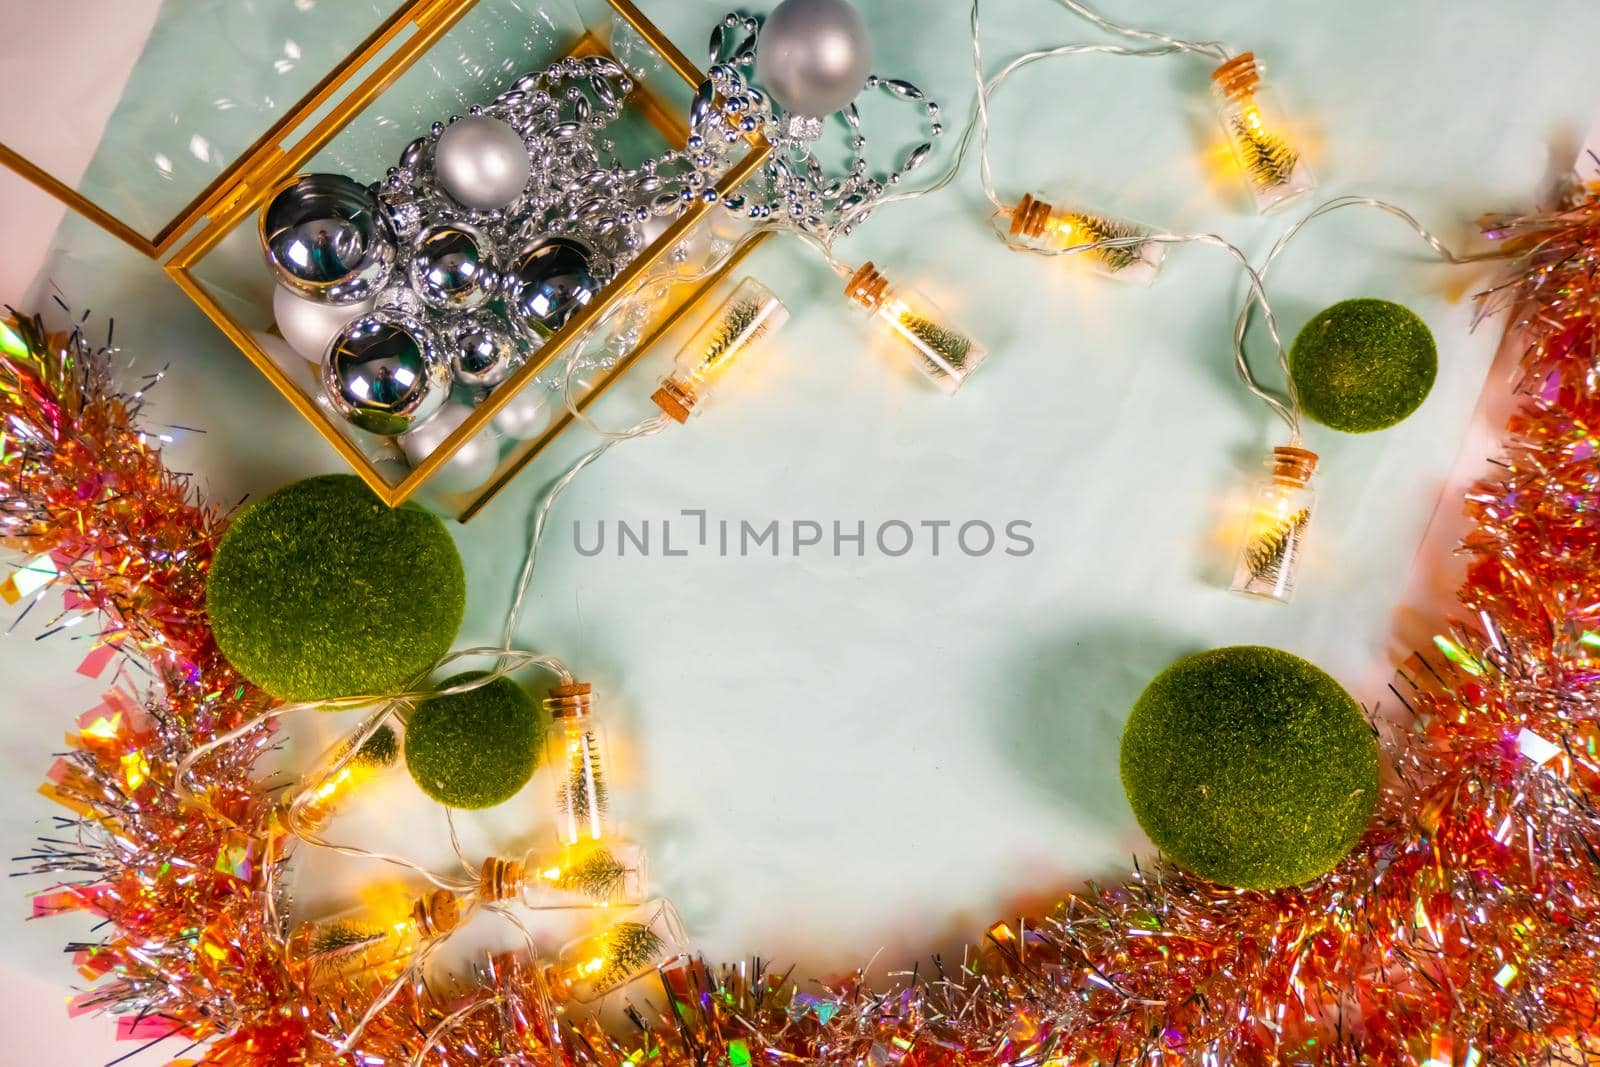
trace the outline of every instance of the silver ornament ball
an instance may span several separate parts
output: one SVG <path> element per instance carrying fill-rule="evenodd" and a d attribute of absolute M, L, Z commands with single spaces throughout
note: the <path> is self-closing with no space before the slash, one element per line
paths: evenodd
<path fill-rule="evenodd" d="M 320 363 L 330 343 L 350 321 L 370 313 L 374 304 L 370 298 L 353 304 L 328 304 L 306 299 L 281 285 L 275 287 L 273 298 L 274 321 L 284 341 L 303 359 Z"/>
<path fill-rule="evenodd" d="M 563 325 L 578 308 L 587 304 L 597 295 L 602 286 L 595 273 L 595 251 L 588 243 L 575 237 L 556 235 L 542 237 L 523 247 L 507 268 L 504 281 L 506 308 L 513 324 L 530 342 L 540 343 Z"/>
<path fill-rule="evenodd" d="M 521 195 L 530 178 L 531 164 L 528 150 L 520 134 L 506 122 L 489 116 L 478 115 L 462 118 L 445 127 L 434 146 L 433 171 L 437 182 L 450 197 L 463 206 L 477 210 L 488 211 L 507 207 Z"/>
<path fill-rule="evenodd" d="M 353 304 L 368 299 L 388 281 L 395 264 L 395 248 L 374 193 L 345 175 L 311 174 L 299 176 L 272 197 L 261 214 L 259 232 L 264 255 L 280 282 L 301 296 L 327 304 Z"/>
<path fill-rule="evenodd" d="M 758 35 L 756 80 L 766 88 L 772 98 L 788 112 L 805 116 L 822 117 L 844 108 L 861 92 L 870 72 L 873 45 L 864 19 L 847 0 L 784 0 L 768 15 Z"/>
<path fill-rule="evenodd" d="M 441 466 L 427 483 L 430 487 L 448 492 L 454 492 L 474 488 L 485 482 L 493 474 L 498 462 L 498 444 L 492 431 L 486 428 L 461 444 Z M 434 451 L 472 414 L 472 406 L 452 401 L 443 406 L 433 417 L 399 438 L 400 447 L 413 468 Z"/>
<path fill-rule="evenodd" d="M 451 384 L 450 364 L 440 355 L 426 326 L 412 317 L 380 309 L 347 325 L 331 344 L 322 364 L 323 390 L 337 412 L 356 427 L 381 436 L 396 436 L 416 427 L 439 409 L 447 399 Z"/>
<path fill-rule="evenodd" d="M 410 285 L 428 306 L 440 310 L 466 310 L 479 307 L 493 298 L 500 285 L 494 246 L 488 236 L 472 226 L 461 223 L 442 223 L 429 227 L 420 233 L 414 243 L 409 272 Z"/>
<path fill-rule="evenodd" d="M 487 313 L 473 313 L 463 316 L 449 326 L 445 333 L 447 351 L 456 381 L 470 387 L 490 388 L 504 381 L 522 364 L 524 358 L 515 341 L 495 317 Z"/>

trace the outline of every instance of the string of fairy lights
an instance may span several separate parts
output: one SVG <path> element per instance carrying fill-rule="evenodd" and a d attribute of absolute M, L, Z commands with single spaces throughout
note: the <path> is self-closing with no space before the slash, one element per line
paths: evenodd
<path fill-rule="evenodd" d="M 269 931 L 287 930 L 283 946 L 290 968 L 314 981 L 318 975 L 377 971 L 391 977 L 356 1028 L 330 1039 L 341 1054 L 354 1049 L 366 1024 L 421 974 L 436 950 L 478 910 L 501 913 L 523 933 L 557 1001 L 594 1002 L 682 953 L 688 939 L 670 902 L 651 897 L 643 849 L 618 834 L 612 815 L 610 758 L 592 687 L 554 656 L 515 648 L 544 532 L 555 504 L 579 475 L 616 445 L 690 423 L 732 369 L 784 327 L 790 312 L 762 282 L 747 276 L 688 336 L 652 396 L 659 413 L 623 430 L 605 429 L 583 412 L 573 386 L 595 355 L 676 285 L 709 277 L 756 240 L 781 233 L 820 258 L 841 281 L 845 301 L 895 340 L 933 385 L 952 395 L 987 361 L 988 348 L 925 295 L 892 279 L 871 262 L 849 263 L 834 250 L 836 241 L 891 204 L 931 195 L 955 182 L 976 145 L 981 188 L 993 211 L 985 223 L 1012 252 L 1075 259 L 1103 278 L 1148 287 L 1158 280 L 1169 247 L 1204 244 L 1228 255 L 1248 282 L 1233 337 L 1232 357 L 1241 383 L 1283 423 L 1287 440 L 1272 451 L 1269 475 L 1258 489 L 1232 587 L 1241 593 L 1287 601 L 1314 501 L 1310 484 L 1319 458 L 1303 441 L 1301 405 L 1265 285 L 1272 266 L 1310 221 L 1351 206 L 1381 210 L 1408 225 L 1442 261 L 1458 265 L 1479 257 L 1457 254 L 1401 207 L 1371 197 L 1343 196 L 1317 206 L 1285 230 L 1259 264 L 1218 233 L 1174 233 L 1080 205 L 1072 197 L 1030 192 L 1015 198 L 1002 195 L 990 156 L 992 99 L 1015 73 L 1043 60 L 1093 54 L 1146 59 L 1167 57 L 1207 62 L 1219 121 L 1258 211 L 1275 211 L 1306 196 L 1317 184 L 1253 53 L 1118 24 L 1073 0 L 1055 0 L 1078 19 L 1132 44 L 1072 43 L 1025 52 L 989 73 L 982 44 L 981 0 L 972 0 L 969 25 L 975 98 L 950 165 L 919 189 L 898 188 L 929 154 L 918 145 L 887 186 L 867 181 L 851 166 L 858 204 L 831 202 L 830 226 L 782 210 L 751 213 L 745 230 L 694 270 L 671 262 L 647 274 L 633 295 L 590 324 L 566 365 L 560 391 L 571 416 L 601 438 L 558 476 L 538 501 L 500 645 L 457 651 L 436 667 L 467 656 L 492 660 L 493 669 L 440 691 L 420 678 L 403 694 L 284 704 L 192 751 L 178 769 L 180 790 L 199 760 L 279 717 L 302 711 L 377 707 L 358 728 L 334 745 L 300 781 L 284 811 L 287 830 L 309 845 L 398 866 L 423 878 L 429 887 L 383 914 L 362 906 L 288 927 L 281 920 L 282 895 L 273 885 L 265 895 Z M 322 833 L 340 804 L 397 760 L 396 730 L 426 698 L 470 692 L 528 668 L 545 671 L 556 679 L 543 704 L 551 726 L 546 757 L 555 785 L 550 807 L 559 840 L 517 855 L 469 858 L 450 826 L 460 869 L 444 875 L 408 859 L 326 840 Z M 728 57 L 727 34 L 714 35 L 712 91 L 696 96 L 701 130 L 714 98 L 734 93 L 740 134 L 748 134 L 752 88 L 736 71 L 754 61 L 760 26 L 731 15 L 719 27 L 748 30 L 751 41 Z M 545 955 L 512 907 L 593 911 L 601 919 L 557 951 Z M 1246 336 L 1259 313 L 1284 382 L 1281 394 L 1259 383 L 1246 352 Z M 886 88 L 900 100 L 923 103 L 921 90 L 900 80 Z M 426 1038 L 418 1063 L 457 1019 L 451 1015 Z M 837 112 L 859 131 L 853 101 Z M 809 136 L 798 122 L 784 126 L 799 141 Z"/>

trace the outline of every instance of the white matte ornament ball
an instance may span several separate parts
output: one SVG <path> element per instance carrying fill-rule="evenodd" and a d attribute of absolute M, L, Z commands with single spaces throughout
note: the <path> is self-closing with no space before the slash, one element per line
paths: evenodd
<path fill-rule="evenodd" d="M 465 207 L 487 211 L 506 207 L 516 200 L 528 183 L 531 171 L 529 153 L 520 134 L 506 122 L 486 115 L 462 117 L 442 130 L 434 149 L 434 174 L 439 184 L 449 196 Z"/>
<path fill-rule="evenodd" d="M 431 487 L 449 492 L 478 488 L 492 476 L 498 463 L 498 447 L 493 432 L 487 428 L 463 443 L 426 484 Z M 420 426 L 398 438 L 400 445 L 410 463 L 415 466 L 430 454 L 472 414 L 473 407 L 452 400 Z"/>
<path fill-rule="evenodd" d="M 768 15 L 758 35 L 757 81 L 766 88 L 774 100 L 791 113 L 822 118 L 845 107 L 860 93 L 869 75 L 872 55 L 871 36 L 861 15 L 847 0 L 784 0 Z"/>
<path fill-rule="evenodd" d="M 329 344 L 349 322 L 370 312 L 374 302 L 371 298 L 356 303 L 339 305 L 316 302 L 301 297 L 282 286 L 276 286 L 273 297 L 274 318 L 279 332 L 290 347 L 303 358 L 320 364 Z"/>
<path fill-rule="evenodd" d="M 529 440 L 541 433 L 549 426 L 552 416 L 551 405 L 553 401 L 559 403 L 558 395 L 547 388 L 543 381 L 536 380 L 529 383 L 506 403 L 494 416 L 493 423 L 496 430 L 513 440 Z"/>

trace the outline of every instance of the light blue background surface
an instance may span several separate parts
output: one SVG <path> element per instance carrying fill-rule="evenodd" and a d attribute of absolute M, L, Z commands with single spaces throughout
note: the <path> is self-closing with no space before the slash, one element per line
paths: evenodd
<path fill-rule="evenodd" d="M 1121 870 L 1143 843 L 1119 789 L 1116 746 L 1125 711 L 1147 679 L 1179 653 L 1230 643 L 1270 643 L 1313 659 L 1354 689 L 1368 679 L 1500 334 L 1498 322 L 1470 334 L 1469 294 L 1485 276 L 1428 264 L 1415 237 L 1387 217 L 1350 210 L 1314 224 L 1284 259 L 1271 289 L 1287 337 L 1323 305 L 1364 294 L 1406 302 L 1432 326 L 1440 346 L 1440 377 L 1424 408 L 1393 432 L 1358 439 L 1311 428 L 1308 443 L 1324 455 L 1313 549 L 1295 605 L 1283 610 L 1224 592 L 1231 539 L 1216 532 L 1279 429 L 1233 378 L 1227 343 L 1243 284 L 1219 251 L 1176 247 L 1152 290 L 1121 288 L 1056 262 L 1009 254 L 990 233 L 972 167 L 945 194 L 887 210 L 839 251 L 926 291 L 992 347 L 989 361 L 954 401 L 925 386 L 849 314 L 834 279 L 799 247 L 775 241 L 748 262 L 794 311 L 792 322 L 691 427 L 620 447 L 579 480 L 557 510 L 521 640 L 558 653 L 598 689 L 621 751 L 618 797 L 653 857 L 654 874 L 712 958 L 758 951 L 816 973 L 861 963 L 882 945 L 894 964 L 969 938 L 1003 910 Z M 1454 241 L 1481 210 L 1528 207 L 1586 129 L 1600 82 L 1591 54 L 1600 8 L 1574 0 L 1543 5 L 1241 2 L 1203 6 L 1167 1 L 1109 6 L 1120 17 L 1258 52 L 1285 108 L 1311 129 L 1319 198 L 1357 192 L 1396 200 Z M 1066 189 L 1090 205 L 1180 231 L 1217 231 L 1259 256 L 1297 210 L 1263 220 L 1248 213 L 1243 186 L 1207 170 L 1213 128 L 1203 61 L 1098 59 L 1042 63 L 1016 78 L 995 101 L 996 173 L 1003 196 Z M 118 317 L 117 336 L 142 369 L 169 364 L 152 418 L 207 430 L 177 434 L 169 460 L 223 504 L 340 462 L 161 274 L 83 224 L 67 223 L 49 277 L 71 303 Z M 1037 548 L 1028 558 L 911 555 L 645 558 L 578 557 L 571 524 L 672 519 L 687 507 L 735 522 L 1030 521 Z M 62 727 L 96 692 L 70 675 L 84 649 L 61 636 L 36 646 L 33 618 L 5 639 L 12 697 L 4 766 L 17 791 L 3 826 L 15 852 L 54 813 L 22 791 L 46 769 Z M 456 537 L 469 571 L 469 613 L 461 644 L 497 639 L 535 494 L 589 440 L 574 432 Z M 879 42 L 878 72 L 909 77 L 941 101 L 954 131 L 970 101 L 965 4 L 862 2 Z M 341 836 L 444 857 L 441 820 L 401 777 L 336 826 Z M 1097 37 L 1045 0 L 1006 0 L 985 8 L 990 68 L 1026 47 Z M 512 848 L 545 832 L 543 779 L 468 832 L 476 847 Z M 644 9 L 696 58 L 717 4 L 643 0 Z M 607 426 L 634 422 L 670 352 L 657 352 L 595 410 Z M 20 940 L 41 975 L 65 983 L 65 924 L 34 924 Z M 319 856 L 302 869 L 330 897 L 368 875 Z M 874 146 L 902 145 L 886 126 Z"/>

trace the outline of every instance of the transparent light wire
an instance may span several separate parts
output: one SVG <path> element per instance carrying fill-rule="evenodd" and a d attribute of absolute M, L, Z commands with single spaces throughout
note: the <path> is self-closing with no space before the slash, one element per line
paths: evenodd
<path fill-rule="evenodd" d="M 792 237 L 819 257 L 839 277 L 848 278 L 854 269 L 833 254 L 828 243 L 808 232 L 796 229 L 779 220 L 760 223 L 747 228 L 730 245 L 703 267 L 690 271 L 681 271 L 673 264 L 658 267 L 637 284 L 629 295 L 613 304 L 584 330 L 573 343 L 574 355 L 567 360 L 561 386 L 564 404 L 572 418 L 603 439 L 610 441 L 628 440 L 641 435 L 639 426 L 620 431 L 609 430 L 597 424 L 581 408 L 572 388 L 578 372 L 590 366 L 584 351 L 615 317 L 643 306 L 656 307 L 674 288 L 710 278 L 724 269 L 724 265 L 758 240 L 769 234 L 784 234 Z"/>
<path fill-rule="evenodd" d="M 1158 43 L 1174 50 L 1203 56 L 1218 62 L 1224 62 L 1233 57 L 1232 50 L 1219 41 L 1191 41 L 1148 30 L 1122 25 L 1095 12 L 1077 0 L 1055 0 L 1063 7 L 1104 31 L 1133 39 Z"/>
<path fill-rule="evenodd" d="M 847 225 L 856 223 L 887 205 L 919 199 L 947 187 L 960 173 L 975 137 L 980 141 L 980 169 L 985 196 L 998 211 L 1005 209 L 993 182 L 988 152 L 989 130 L 989 97 L 1016 72 L 1041 60 L 1060 56 L 1096 54 L 1130 57 L 1156 57 L 1177 54 L 1186 50 L 1176 43 L 1147 48 L 1130 48 L 1116 45 L 1070 43 L 1024 53 L 1012 60 L 992 77 L 986 80 L 983 73 L 980 0 L 973 0 L 969 19 L 976 97 L 952 161 L 937 179 L 925 186 L 884 196 L 869 205 L 864 205 L 844 221 Z"/>
<path fill-rule="evenodd" d="M 423 1067 L 427 1057 L 447 1035 L 470 1017 L 485 1008 L 507 1003 L 509 998 L 502 994 L 496 994 L 467 1003 L 447 1015 L 426 1033 L 422 1046 L 408 1061 L 409 1067 Z M 494 912 L 515 926 L 524 938 L 532 959 L 538 959 L 540 954 L 537 940 L 526 924 L 512 910 L 492 904 L 485 906 L 487 910 Z M 493 1063 L 523 1063 L 522 1059 L 514 1054 L 497 1059 Z M 542 982 L 538 985 L 540 1000 L 546 1000 Z"/>
<path fill-rule="evenodd" d="M 476 884 L 478 880 L 479 870 L 465 851 L 461 843 L 458 831 L 453 815 L 454 809 L 446 805 L 445 810 L 446 820 L 451 847 L 459 863 Z"/>
<path fill-rule="evenodd" d="M 1285 379 L 1287 398 L 1281 398 L 1261 385 L 1256 378 L 1241 343 L 1235 347 L 1234 362 L 1237 374 L 1250 393 L 1267 405 L 1285 424 L 1291 435 L 1291 444 L 1300 441 L 1301 418 L 1298 394 L 1289 375 L 1288 354 L 1265 291 L 1263 278 L 1240 248 L 1219 235 L 1210 233 L 1174 234 L 1157 232 L 1151 234 L 1093 241 L 1054 249 L 1017 249 L 1028 254 L 1044 256 L 1074 255 L 1107 248 L 1131 248 L 1149 244 L 1203 244 L 1221 249 L 1234 260 L 1246 277 L 1250 294 L 1247 308 L 1259 302 L 1265 326 L 1275 349 L 1277 363 Z"/>
<path fill-rule="evenodd" d="M 1058 249 L 1023 248 L 1007 244 L 1012 250 L 1035 255 L 1069 255 L 1121 247 L 1136 247 L 1148 243 L 1171 244 L 1200 243 L 1218 247 L 1234 259 L 1247 278 L 1248 290 L 1234 331 L 1233 360 L 1236 372 L 1248 391 L 1265 404 L 1288 428 L 1292 445 L 1301 441 L 1302 414 L 1298 391 L 1289 372 L 1288 353 L 1266 294 L 1265 279 L 1272 263 L 1309 221 L 1343 207 L 1365 205 L 1387 212 L 1407 223 L 1445 263 L 1459 264 L 1498 257 L 1498 252 L 1469 255 L 1456 254 L 1401 207 L 1372 197 L 1348 196 L 1336 198 L 1312 210 L 1279 237 L 1259 268 L 1254 268 L 1243 251 L 1217 234 L 1154 234 L 1089 242 Z M 1060 56 L 1093 53 L 1143 57 L 1192 52 L 1225 61 L 1232 53 L 1218 42 L 1192 42 L 1122 26 L 1103 18 L 1075 0 L 1056 1 L 1102 29 L 1135 39 L 1158 42 L 1155 47 L 1135 49 L 1114 46 L 1069 44 L 1025 53 L 1008 62 L 991 78 L 984 78 L 980 0 L 973 0 L 969 18 L 976 97 L 973 111 L 951 166 L 937 181 L 922 189 L 885 198 L 879 204 L 914 198 L 947 186 L 960 170 L 976 130 L 982 188 L 997 216 L 1011 210 L 996 191 L 989 151 L 990 129 L 989 97 L 1015 72 L 1040 60 Z M 1259 304 L 1284 383 L 1283 397 L 1263 387 L 1254 374 L 1244 344 L 1251 314 Z"/>
<path fill-rule="evenodd" d="M 949 181 L 960 166 L 975 125 L 978 131 L 980 174 L 985 195 L 997 211 L 1006 211 L 1008 206 L 1000 199 L 993 180 L 989 152 L 990 130 L 989 97 L 1009 78 L 1018 71 L 1043 59 L 1072 55 L 1099 54 L 1145 58 L 1171 55 L 1192 49 L 1183 43 L 1156 35 L 1133 34 L 1163 41 L 1158 47 L 1135 49 L 1112 45 L 1067 44 L 1025 53 L 1012 60 L 987 81 L 984 76 L 980 0 L 973 0 L 969 20 L 976 99 L 967 129 L 963 136 L 954 166 L 944 181 Z"/>
<path fill-rule="evenodd" d="M 1253 310 L 1259 305 L 1283 370 L 1294 420 L 1292 444 L 1299 444 L 1300 408 L 1297 389 L 1288 368 L 1286 352 L 1266 295 L 1265 282 L 1273 264 L 1305 226 L 1315 219 L 1342 209 L 1352 207 L 1370 207 L 1400 219 L 1417 235 L 1442 262 L 1452 265 L 1462 265 L 1501 258 L 1505 254 L 1497 250 L 1467 254 L 1457 253 L 1401 206 L 1377 198 L 1359 195 L 1346 195 L 1331 199 L 1315 207 L 1286 229 L 1276 240 L 1258 268 L 1244 267 L 1251 279 L 1251 284 L 1237 319 L 1233 339 L 1233 353 L 1236 366 L 1254 393 L 1267 399 L 1254 385 L 1245 351 L 1245 340 Z"/>
<path fill-rule="evenodd" d="M 349 1055 L 367 1027 L 406 986 L 424 976 L 428 958 L 449 939 L 454 930 L 428 939 L 407 962 L 405 967 L 373 1002 L 344 1037 L 336 1042 L 331 1036 L 319 1033 L 322 1038 L 335 1046 L 335 1056 Z M 466 924 L 472 912 L 480 908 L 493 913 L 513 925 L 522 936 L 532 959 L 537 959 L 541 955 L 538 942 L 530 928 L 514 911 L 499 904 L 484 902 L 475 896 L 470 896 L 456 929 Z M 410 1062 L 417 1065 L 443 1034 L 471 1013 L 463 1010 L 453 1013 L 431 1032 L 423 1047 Z"/>
<path fill-rule="evenodd" d="M 410 1067 L 422 1067 L 427 1057 L 442 1040 L 471 1016 L 486 1008 L 496 1006 L 506 1002 L 507 998 L 503 995 L 496 995 L 470 1002 L 447 1015 L 436 1024 L 427 1034 L 422 1045 L 409 1061 Z"/>
<path fill-rule="evenodd" d="M 508 655 L 524 610 L 538 556 L 538 550 L 554 505 L 579 474 L 618 443 L 659 433 L 670 424 L 666 416 L 658 415 L 643 421 L 626 431 L 612 435 L 579 457 L 555 480 L 536 506 L 532 520 L 527 549 L 503 632 L 503 643 Z M 565 680 L 570 683 L 572 676 L 566 675 Z"/>

